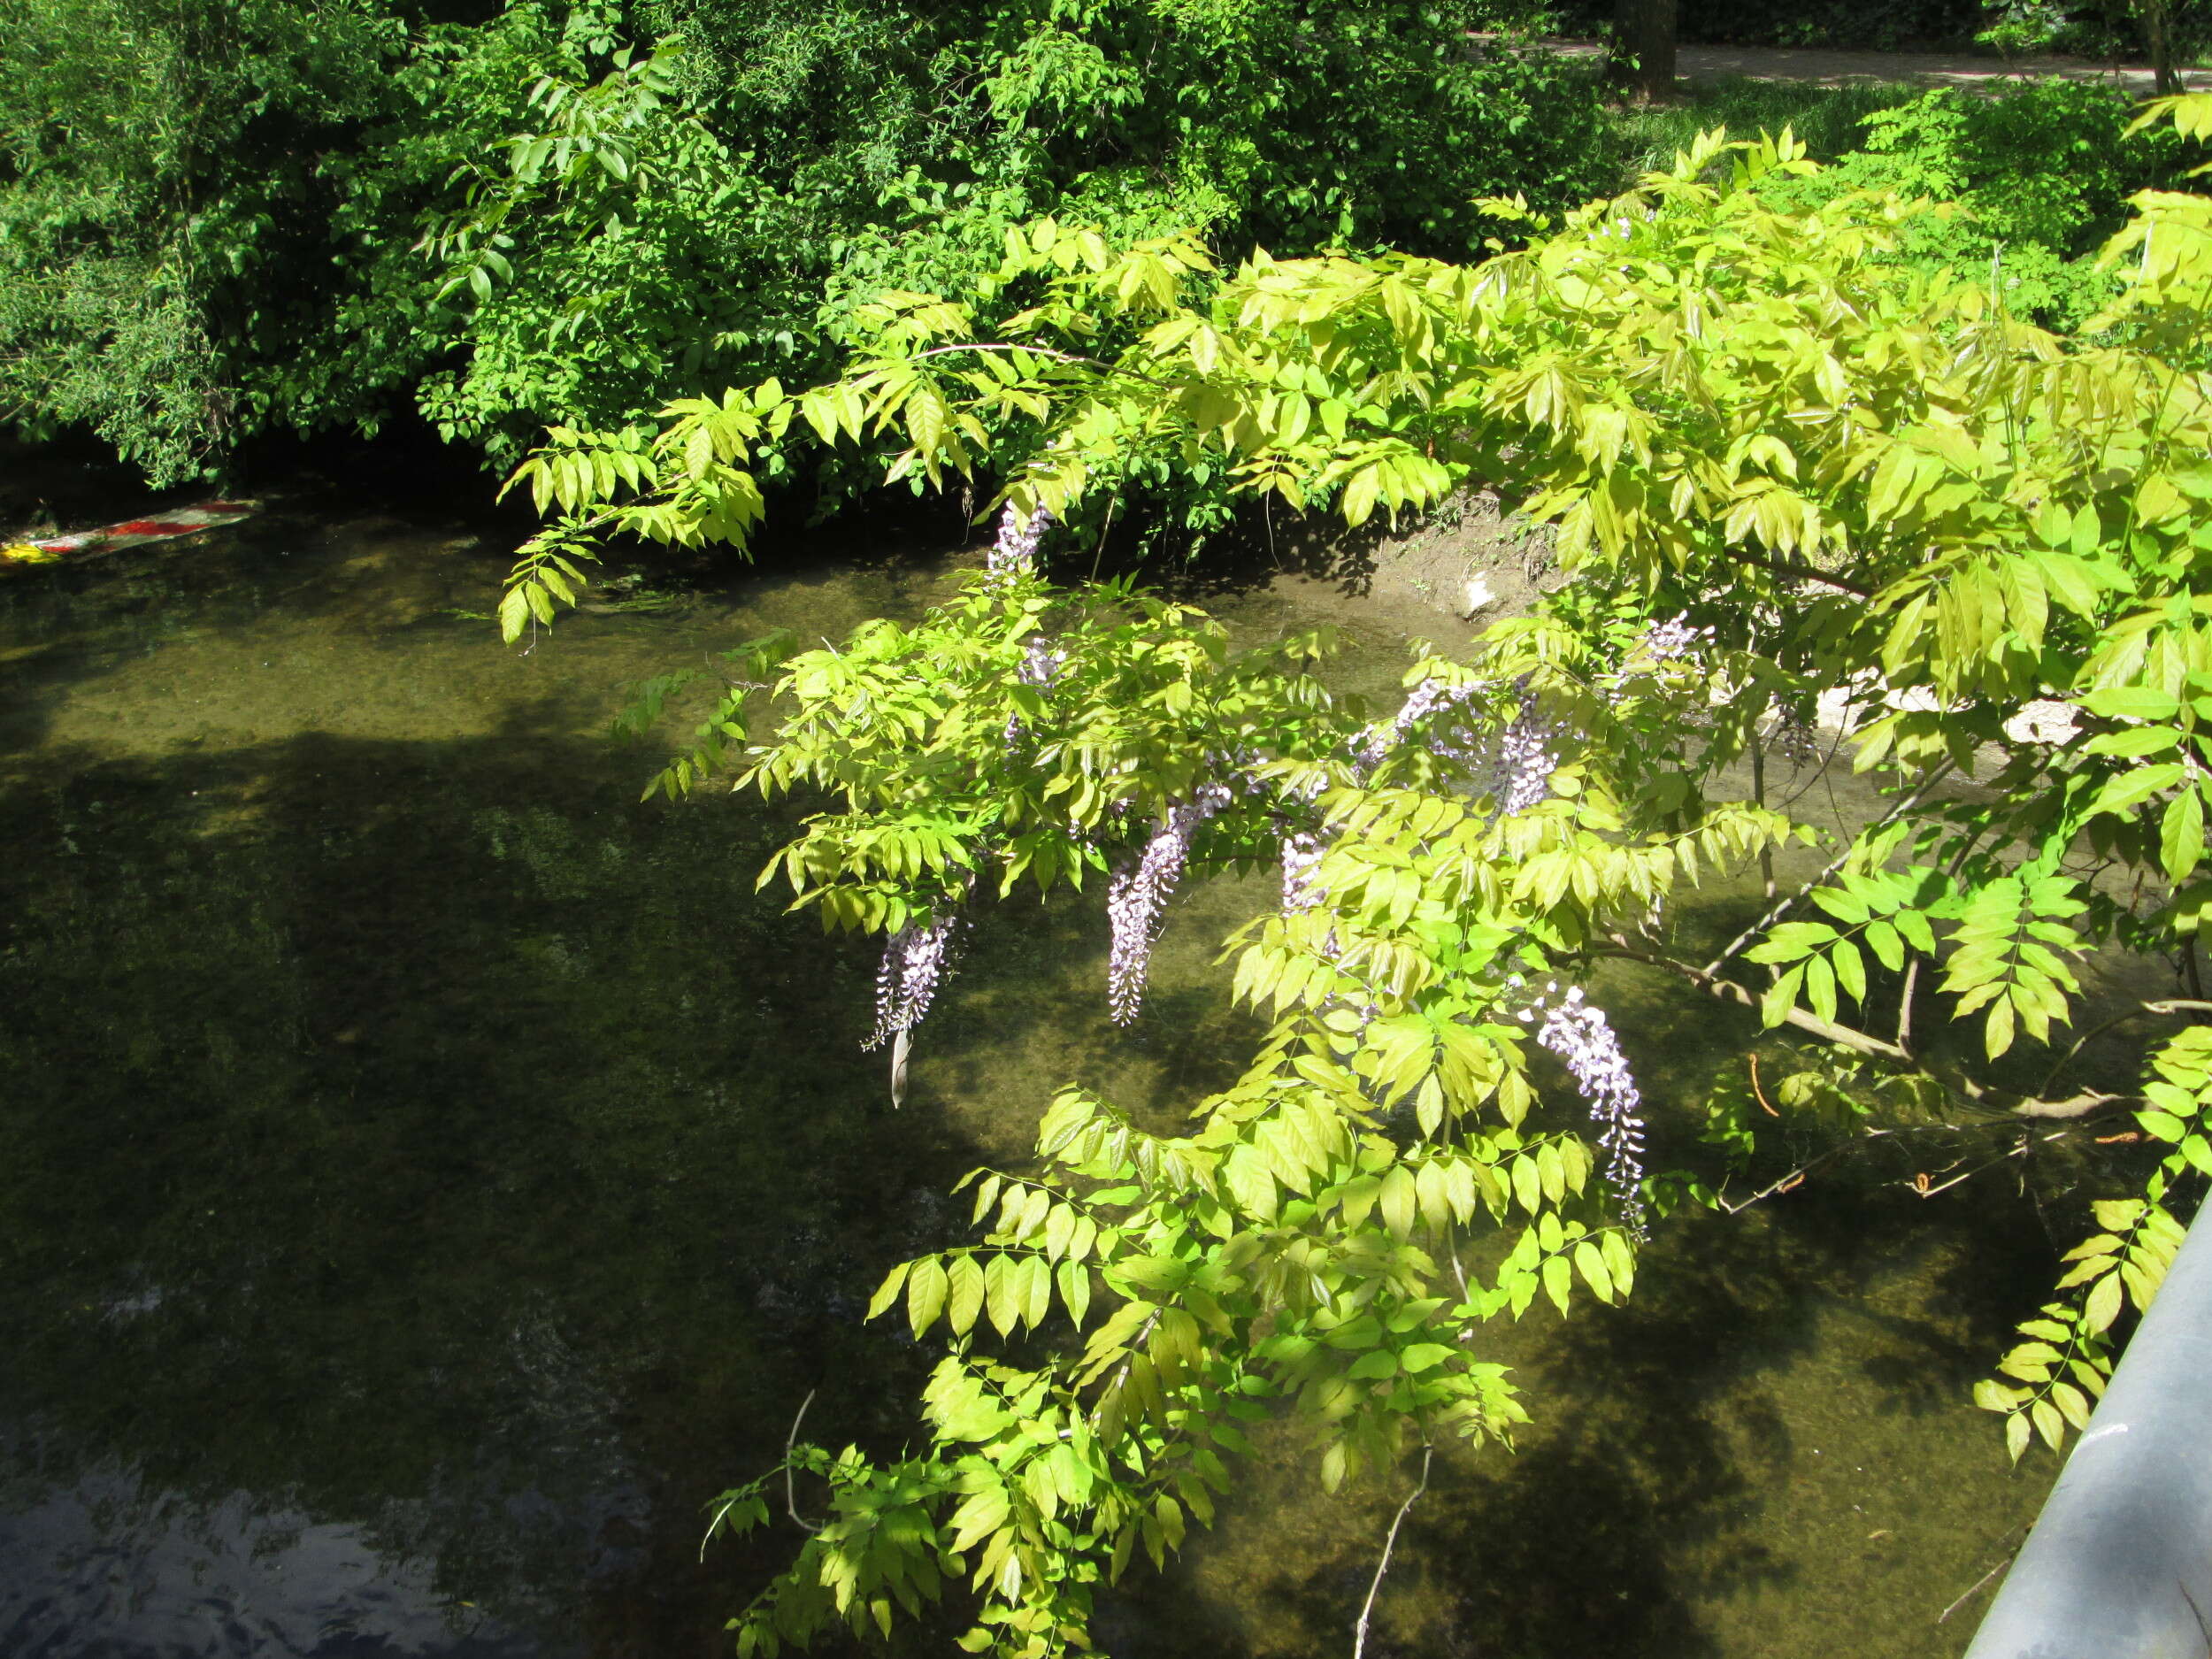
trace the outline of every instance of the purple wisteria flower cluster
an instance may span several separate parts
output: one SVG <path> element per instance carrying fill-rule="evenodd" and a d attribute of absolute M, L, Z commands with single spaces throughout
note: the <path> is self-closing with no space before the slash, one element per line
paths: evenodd
<path fill-rule="evenodd" d="M 1486 787 L 1502 815 L 1517 813 L 1545 800 L 1549 794 L 1549 777 L 1559 763 L 1555 743 L 1560 731 L 1557 723 L 1541 717 L 1532 699 L 1525 699 L 1517 714 L 1501 735 L 1486 763 L 1472 745 L 1446 731 L 1432 729 L 1425 739 L 1429 752 L 1487 773 Z M 1355 759 L 1363 770 L 1371 771 L 1417 726 L 1471 700 L 1480 688 L 1426 679 L 1415 687 L 1392 720 L 1367 727 L 1354 749 Z"/>
<path fill-rule="evenodd" d="M 949 969 L 960 917 L 949 916 L 925 922 L 911 922 L 887 938 L 878 977 L 877 1024 L 863 1048 L 872 1050 L 895 1034 L 910 1031 L 925 1017 Z"/>
<path fill-rule="evenodd" d="M 1475 695 L 1479 687 L 1428 678 L 1417 684 L 1390 723 L 1371 726 L 1363 734 L 1355 754 L 1362 768 L 1372 770 L 1391 749 L 1402 742 L 1414 726 L 1439 713 L 1461 705 Z M 1475 758 L 1471 750 L 1437 732 L 1429 740 L 1430 751 L 1471 765 Z"/>
<path fill-rule="evenodd" d="M 1502 735 L 1488 786 L 1501 814 L 1509 817 L 1542 802 L 1550 794 L 1550 777 L 1560 763 L 1553 745 L 1557 733 L 1557 725 L 1539 716 L 1532 702 L 1525 703 Z"/>
<path fill-rule="evenodd" d="M 1027 641 L 1024 661 L 1017 670 L 1018 678 L 1025 685 L 1040 688 L 1049 686 L 1066 660 L 1066 652 L 1051 649 L 1050 641 L 1043 634 L 1035 634 Z"/>
<path fill-rule="evenodd" d="M 1040 690 L 1048 687 L 1056 677 L 1067 657 L 1064 651 L 1053 649 L 1048 638 L 1041 634 L 1033 635 L 1027 641 L 1025 657 L 1016 672 L 1018 680 L 1025 685 Z M 1010 748 L 1018 741 L 1023 728 L 1019 715 L 1010 715 L 1003 731 L 1003 741 Z"/>
<path fill-rule="evenodd" d="M 1793 773 L 1818 760 L 1820 749 L 1817 735 L 1811 725 L 1794 710 L 1785 708 L 1778 715 L 1771 734 L 1771 739 L 1778 757 L 1788 763 Z"/>
<path fill-rule="evenodd" d="M 1663 662 L 1678 659 L 1712 643 L 1713 629 L 1692 627 L 1686 611 L 1669 620 L 1651 625 L 1647 631 L 1643 641 L 1644 651 L 1654 660 Z"/>
<path fill-rule="evenodd" d="M 987 557 L 987 572 L 990 580 L 998 580 L 1033 573 L 1036 556 L 1045 532 L 1054 518 L 1050 511 L 1041 504 L 1025 518 L 1010 502 L 1002 511 L 995 542 Z"/>
<path fill-rule="evenodd" d="M 1517 1013 L 1523 1023 L 1535 1024 L 1537 1042 L 1563 1060 L 1588 1104 L 1593 1120 L 1602 1125 L 1599 1141 L 1606 1157 L 1604 1176 L 1632 1231 L 1640 1238 L 1645 1233 L 1645 1215 L 1639 1188 L 1643 1176 L 1643 1133 L 1640 1094 L 1617 1036 L 1603 1010 L 1586 1001 L 1581 987 L 1571 987 L 1562 994 L 1555 981 Z"/>
<path fill-rule="evenodd" d="M 1311 831 L 1294 831 L 1283 834 L 1280 843 L 1282 878 L 1281 910 L 1285 915 L 1294 915 L 1318 905 L 1325 895 L 1314 878 L 1325 851 L 1322 836 Z"/>
<path fill-rule="evenodd" d="M 1109 1010 L 1116 1024 L 1127 1025 L 1135 1019 L 1141 1004 L 1151 954 L 1164 918 L 1165 908 L 1186 868 L 1195 831 L 1231 803 L 1233 792 L 1225 785 L 1211 782 L 1200 787 L 1189 802 L 1174 803 L 1135 863 L 1113 875 L 1109 889 L 1108 908 L 1112 936 L 1109 977 Z"/>

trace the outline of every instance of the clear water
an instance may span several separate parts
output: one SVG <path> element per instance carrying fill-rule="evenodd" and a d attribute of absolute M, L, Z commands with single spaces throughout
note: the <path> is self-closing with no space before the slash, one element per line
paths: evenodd
<path fill-rule="evenodd" d="M 1074 1077 L 1169 1118 L 1225 1071 L 1251 1028 L 1220 1003 L 1206 962 L 1255 895 L 1220 883 L 1180 907 L 1144 1026 L 1120 1036 L 1103 1019 L 1101 929 L 1080 906 L 995 917 L 918 1047 L 906 1108 L 889 1110 L 879 1058 L 864 1055 L 872 953 L 753 894 L 754 875 L 794 816 L 717 794 L 678 807 L 634 800 L 655 757 L 602 736 L 624 684 L 780 624 L 831 638 L 867 615 L 910 615 L 949 588 L 955 564 L 889 546 L 828 544 L 664 614 L 588 616 L 521 656 L 451 610 L 484 607 L 506 549 L 458 525 L 347 514 L 327 504 L 275 511 L 239 533 L 0 585 L 0 1653 L 33 1658 L 702 1655 L 789 1541 L 698 1551 L 703 1502 L 772 1462 L 809 1388 L 810 1435 L 896 1446 L 928 1354 L 857 1317 L 885 1265 L 956 1233 L 945 1187 L 976 1161 L 1020 1156 L 1041 1102 Z M 1406 1526 L 1368 1652 L 1492 1659 L 1944 1655 L 1962 1650 L 1986 1593 L 1938 1624 L 2034 1512 L 2053 1471 L 2039 1453 L 2016 1476 L 1966 1391 L 2049 1270 L 2051 1245 L 2009 1189 L 1981 1185 L 1933 1205 L 1844 1176 L 1739 1220 L 1687 1219 L 1662 1230 L 1631 1308 L 1501 1331 L 1539 1417 L 1518 1452 L 1448 1457 Z M 1112 1655 L 1342 1655 L 1402 1480 L 1330 1500 L 1280 1438 L 1216 1535 L 1105 1609 L 1099 1633 Z M 1738 1032 L 1722 1010 L 1609 984 L 1661 1108 L 1700 1087 Z M 1331 613 L 1355 619 L 1354 680 L 1395 678 L 1394 618 L 1310 588 L 1230 602 L 1245 628 Z"/>

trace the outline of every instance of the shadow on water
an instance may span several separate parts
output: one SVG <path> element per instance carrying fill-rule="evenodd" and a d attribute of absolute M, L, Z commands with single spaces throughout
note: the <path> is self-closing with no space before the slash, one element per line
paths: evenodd
<path fill-rule="evenodd" d="M 1970 1639 L 1979 1602 L 1942 1624 L 1937 1616 L 1999 1560 L 2039 1505 L 2053 1469 L 2039 1455 L 2015 1476 L 1987 1420 L 1965 1403 L 2023 1310 L 2047 1293 L 2055 1250 L 2031 1206 L 2004 1183 L 1967 1185 L 1934 1204 L 1919 1200 L 1883 1162 L 1860 1159 L 1736 1218 L 1686 1212 L 1658 1225 L 1625 1308 L 1580 1307 L 1564 1322 L 1540 1303 L 1521 1324 L 1485 1330 L 1475 1347 L 1513 1368 L 1534 1417 L 1516 1449 L 1448 1448 L 1399 1538 L 1367 1650 L 1378 1659 L 1544 1659 L 1601 1652 L 1694 1659 L 1763 1655 L 1952 1655 Z M 1279 1432 L 1251 1488 L 1226 1505 L 1223 1525 L 1161 1582 L 1133 1584 L 1102 1622 L 1116 1659 L 1176 1659 L 1217 1651 L 1280 1656 L 1343 1654 L 1413 1463 L 1331 1501 L 1317 1491 L 1311 1456 Z M 1738 1063 L 1755 1025 L 1675 988 L 1609 972 L 1596 988 L 1625 1034 L 1652 1117 L 1654 1166 L 1691 1161 L 1694 1107 L 1723 1065 Z M 1694 926 L 1717 933 L 1739 902 L 1724 889 Z"/>
<path fill-rule="evenodd" d="M 0 795 L 0 1062 L 7 1156 L 0 1164 L 0 1649 L 12 1654 L 691 1653 L 718 1650 L 735 1584 L 758 1581 L 787 1546 L 696 1560 L 706 1499 L 777 1457 L 797 1401 L 817 1386 L 816 1431 L 893 1447 L 907 1436 L 924 1355 L 857 1322 L 882 1265 L 949 1233 L 946 1186 L 975 1158 L 936 1113 L 886 1110 L 876 1060 L 861 1056 L 873 964 L 752 891 L 752 876 L 791 819 L 713 799 L 680 812 L 630 804 L 650 757 L 595 741 L 624 681 L 677 655 L 665 631 L 582 624 L 565 660 L 519 662 L 442 607 L 481 597 L 491 552 L 384 522 L 331 533 L 274 514 L 246 537 L 7 588 Z M 863 575 L 817 606 L 802 576 L 752 583 L 834 630 L 908 602 Z M 726 603 L 708 621 L 733 642 L 763 618 Z"/>
<path fill-rule="evenodd" d="M 158 765 L 96 765 L 0 805 L 0 836 L 54 856 L 0 876 L 13 926 L 0 971 L 8 1159 L 0 1176 L 0 1401 L 32 1443 L 11 1494 L 21 1508 L 99 1468 L 131 1468 L 147 1487 L 212 1507 L 230 1492 L 320 1517 L 344 1517 L 388 1558 L 434 1562 L 437 1595 L 549 1633 L 582 1629 L 594 1653 L 687 1651 L 733 1563 L 694 1569 L 701 1504 L 726 1480 L 773 1460 L 799 1395 L 821 1386 L 816 1422 L 862 1438 L 903 1437 L 918 1356 L 856 1326 L 879 1264 L 944 1233 L 942 1189 L 972 1158 L 929 1114 L 884 1110 L 874 1064 L 856 1055 L 869 969 L 747 891 L 778 826 L 755 813 L 590 808 L 567 782 L 605 759 L 540 743 L 525 769 L 496 741 L 418 748 L 306 738 Z"/>
<path fill-rule="evenodd" d="M 833 637 L 866 615 L 910 615 L 943 588 L 945 570 L 861 546 L 850 565 L 771 564 L 669 618 L 585 618 L 526 657 L 451 612 L 482 605 L 508 549 L 493 531 L 299 511 L 223 541 L 0 588 L 0 1651 L 46 1659 L 149 1659 L 155 1654 L 675 1656 L 722 1651 L 721 1621 L 789 1554 L 791 1532 L 697 1558 L 704 1502 L 774 1461 L 808 1389 L 810 1436 L 893 1450 L 914 1433 L 913 1395 L 933 1354 L 858 1317 L 887 1264 L 958 1237 L 966 1207 L 944 1191 L 975 1162 L 1018 1160 L 1053 1089 L 1080 1080 L 1161 1127 L 1233 1073 L 1256 1027 L 1219 1002 L 1210 957 L 1261 887 L 1221 881 L 1180 903 L 1136 1032 L 1107 1025 L 1097 898 L 1041 909 L 1025 897 L 983 916 L 962 973 L 918 1042 L 907 1109 L 888 1110 L 880 1055 L 864 1055 L 875 953 L 752 891 L 755 873 L 795 815 L 710 795 L 673 809 L 633 803 L 651 757 L 595 738 L 626 683 L 780 624 Z M 1399 1544 L 1369 1654 L 1495 1659 L 1955 1654 L 1971 1622 L 1932 1623 L 2039 1497 L 2047 1468 L 2015 1480 L 1964 1393 L 2048 1273 L 2049 1242 L 2001 1189 L 1927 1206 L 1839 1178 L 1742 1219 L 1666 1223 L 1629 1309 L 1532 1315 L 1481 1340 L 1519 1373 L 1536 1417 L 1517 1453 L 1448 1451 Z M 1217 1534 L 1110 1601 L 1099 1630 L 1114 1658 L 1343 1655 L 1406 1471 L 1326 1500 L 1301 1448 L 1276 1433 Z M 1740 1035 L 1721 1010 L 1623 985 L 1605 987 L 1643 1071 L 1663 1146 Z M 1379 686 L 1397 672 L 1386 648 L 1344 671 Z"/>
<path fill-rule="evenodd" d="M 1514 1366 L 1535 1418 L 1516 1450 L 1448 1448 L 1399 1539 L 1367 1651 L 1381 1659 L 1542 1659 L 1601 1652 L 1700 1659 L 1732 1655 L 1955 1655 L 1971 1633 L 1972 1614 L 1939 1626 L 1936 1616 L 2003 1554 L 2007 1533 L 2032 1517 L 2049 1470 L 2012 1479 L 1989 1429 L 1962 1403 L 2003 1335 L 2005 1317 L 2047 1280 L 2048 1245 L 1994 1202 L 1933 1221 L 1909 1201 L 1840 1189 L 1736 1220 L 1686 1217 L 1661 1226 L 1629 1306 L 1558 1320 L 1540 1307 L 1522 1326 L 1486 1333 L 1477 1346 Z M 1238 1497 L 1219 1531 L 1162 1584 L 1134 1586 L 1107 1623 L 1117 1659 L 1226 1651 L 1274 1655 L 1343 1654 L 1413 1464 L 1331 1502 L 1319 1495 L 1309 1457 L 1278 1435 L 1252 1491 Z"/>

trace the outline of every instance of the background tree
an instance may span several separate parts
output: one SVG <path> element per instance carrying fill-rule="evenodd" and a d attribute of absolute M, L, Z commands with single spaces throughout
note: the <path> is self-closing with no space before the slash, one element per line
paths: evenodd
<path fill-rule="evenodd" d="M 975 1172 L 979 1239 L 895 1268 L 875 1303 L 952 1342 L 925 1396 L 930 1444 L 895 1461 L 806 1448 L 793 1463 L 829 1482 L 833 1512 L 740 1624 L 741 1648 L 770 1652 L 836 1623 L 886 1630 L 967 1576 L 979 1612 L 964 1647 L 1031 1657 L 1082 1645 L 1094 1588 L 1207 1517 L 1248 1417 L 1275 1400 L 1311 1433 L 1329 1483 L 1455 1432 L 1502 1439 L 1525 1406 L 1479 1349 L 1482 1323 L 1583 1284 L 1608 1301 L 1631 1283 L 1645 1215 L 1689 1199 L 1734 1210 L 1790 1187 L 1802 1167 L 1736 1197 L 1714 1172 L 1642 1176 L 1639 1090 L 1583 982 L 1600 962 L 1667 976 L 1759 1016 L 1747 1074 L 1704 1103 L 1721 1143 L 1748 1147 L 1763 1113 L 1828 1127 L 1831 1156 L 1898 1136 L 2032 1179 L 2060 1145 L 2090 1156 L 2115 1123 L 2147 1149 L 2102 1169 L 2057 1291 L 1977 1392 L 2016 1455 L 2085 1424 L 2128 1310 L 2151 1300 L 2212 1165 L 2212 1014 L 2194 964 L 2212 895 L 2205 871 L 2212 636 L 2198 618 L 2212 534 L 2212 197 L 2148 191 L 2106 252 L 2125 285 L 2077 337 L 2018 321 L 1985 273 L 1925 272 L 1894 256 L 1921 204 L 1862 191 L 1790 213 L 1763 187 L 1810 171 L 1788 138 L 1730 145 L 1717 133 L 1642 186 L 1477 267 L 1396 256 L 1250 261 L 1225 274 L 1187 237 L 1126 247 L 1048 221 L 1011 238 L 987 308 L 908 293 L 868 308 L 874 340 L 840 379 L 794 398 L 774 384 L 671 408 L 657 438 L 557 433 L 519 474 L 562 517 L 516 569 L 512 626 L 552 614 L 551 563 L 612 526 L 673 541 L 743 539 L 762 457 L 796 440 L 892 442 L 892 474 L 941 482 L 990 461 L 1009 470 L 1000 545 L 966 593 L 912 630 L 872 623 L 836 649 L 761 642 L 667 787 L 734 763 L 742 786 L 821 790 L 826 808 L 770 867 L 832 924 L 887 933 L 879 1033 L 905 1037 L 926 1011 L 964 905 L 1107 874 L 1116 1013 L 1132 1015 L 1164 891 L 1189 869 L 1280 863 L 1282 901 L 1232 941 L 1234 993 L 1271 1022 L 1246 1073 L 1176 1136 L 1145 1133 L 1107 1102 L 1071 1087 L 1043 1115 L 1034 1166 Z M 1229 469 L 1240 488 L 1363 522 L 1483 481 L 1557 526 L 1574 581 L 1538 611 L 1410 668 L 1403 705 L 1371 720 L 1303 671 L 1317 641 L 1234 657 L 1203 618 L 1117 587 L 1054 589 L 1034 565 L 1048 526 L 1162 447 Z M 1812 742 L 1821 694 L 1841 688 L 1856 769 L 1882 780 L 1886 805 L 1801 880 L 1779 881 L 1773 853 L 1818 834 L 1770 803 L 1769 771 Z M 1686 936 L 1669 901 L 1709 872 L 1750 867 L 1772 896 L 1732 939 Z M 2076 964 L 2092 951 L 2178 957 L 2183 993 L 2091 1002 Z M 727 1494 L 717 1525 L 763 1525 L 778 1472 Z M 1533 1086 L 1526 1040 L 1559 1056 L 1578 1102 Z M 2212 96 L 2152 111 L 2212 137 Z M 1098 1322 L 983 1359 L 985 1322 L 1002 1338 Z M 2098 1052 L 2116 1030 L 2170 1033 Z M 752 711 L 771 680 L 783 718 Z"/>
<path fill-rule="evenodd" d="M 2177 65 L 2172 21 L 2169 0 L 2138 0 L 2139 17 L 2154 76 L 2155 91 L 2161 97 L 2181 94 L 2184 86 Z"/>
<path fill-rule="evenodd" d="M 1647 101 L 1669 99 L 1674 95 L 1677 67 L 1678 0 L 1617 0 L 1614 21 L 1614 48 L 1624 60 L 1617 71 L 1639 96 Z"/>
<path fill-rule="evenodd" d="M 320 10 L 288 0 L 0 0 L 0 417 L 34 436 L 88 426 L 164 483 L 216 467 L 240 436 L 267 429 L 364 429 L 408 411 L 510 465 L 546 423 L 614 426 L 735 379 L 826 374 L 849 339 L 854 307 L 877 288 L 964 288 L 994 269 L 1010 226 L 1059 211 L 1132 238 L 1184 225 L 1288 253 L 1393 245 L 1464 255 L 1490 227 L 1471 201 L 1502 190 L 1561 206 L 1602 186 L 1608 167 L 1594 90 L 1558 60 L 1467 51 L 1471 0 L 963 0 L 897 4 L 532 0 L 422 11 L 396 0 L 354 0 Z"/>

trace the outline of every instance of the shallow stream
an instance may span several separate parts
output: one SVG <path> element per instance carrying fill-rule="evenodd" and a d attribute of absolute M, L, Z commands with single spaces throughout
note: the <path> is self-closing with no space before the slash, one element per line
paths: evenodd
<path fill-rule="evenodd" d="M 799 1400 L 816 1388 L 809 1436 L 896 1446 L 928 1355 L 858 1316 L 886 1265 L 956 1235 L 948 1186 L 976 1161 L 1021 1156 L 1041 1103 L 1071 1078 L 1164 1113 L 1223 1078 L 1251 1027 L 1221 1003 L 1208 963 L 1255 895 L 1219 883 L 1178 907 L 1145 1022 L 1125 1036 L 1104 1020 L 1102 926 L 1084 906 L 1013 907 L 982 928 L 948 1002 L 921 1034 L 905 1109 L 889 1110 L 879 1057 L 864 1054 L 874 961 L 752 886 L 793 815 L 714 794 L 678 807 L 635 801 L 655 756 L 603 735 L 625 685 L 780 625 L 832 638 L 869 615 L 910 615 L 950 588 L 960 561 L 834 541 L 659 612 L 581 617 L 521 655 L 467 615 L 494 594 L 508 542 L 465 524 L 346 511 L 325 501 L 279 508 L 240 531 L 12 580 L 0 595 L 0 1651 L 16 1659 L 681 1657 L 725 1651 L 720 1625 L 790 1544 L 699 1550 L 704 1502 L 776 1460 Z M 1519 1451 L 1451 1457 L 1407 1524 L 1367 1652 L 1425 1659 L 1916 1659 L 1962 1650 L 1987 1592 L 1938 1623 L 2033 1517 L 2054 1469 L 2039 1452 L 2016 1475 L 1967 1392 L 2048 1275 L 2055 1251 L 2009 1187 L 1978 1182 L 1935 1204 L 1841 1176 L 1735 1219 L 1681 1218 L 1661 1228 L 1630 1309 L 1530 1317 L 1497 1336 L 1538 1417 Z M 1330 1500 L 1286 1440 L 1186 1563 L 1111 1602 L 1098 1632 L 1112 1658 L 1343 1655 L 1402 1478 Z M 1605 987 L 1662 1118 L 1694 1094 L 1739 1032 L 1723 1010 L 1610 982 Z M 1385 686 L 1402 661 L 1393 618 L 1306 583 L 1227 602 L 1248 631 L 1325 613 L 1350 623 L 1349 680 Z"/>

